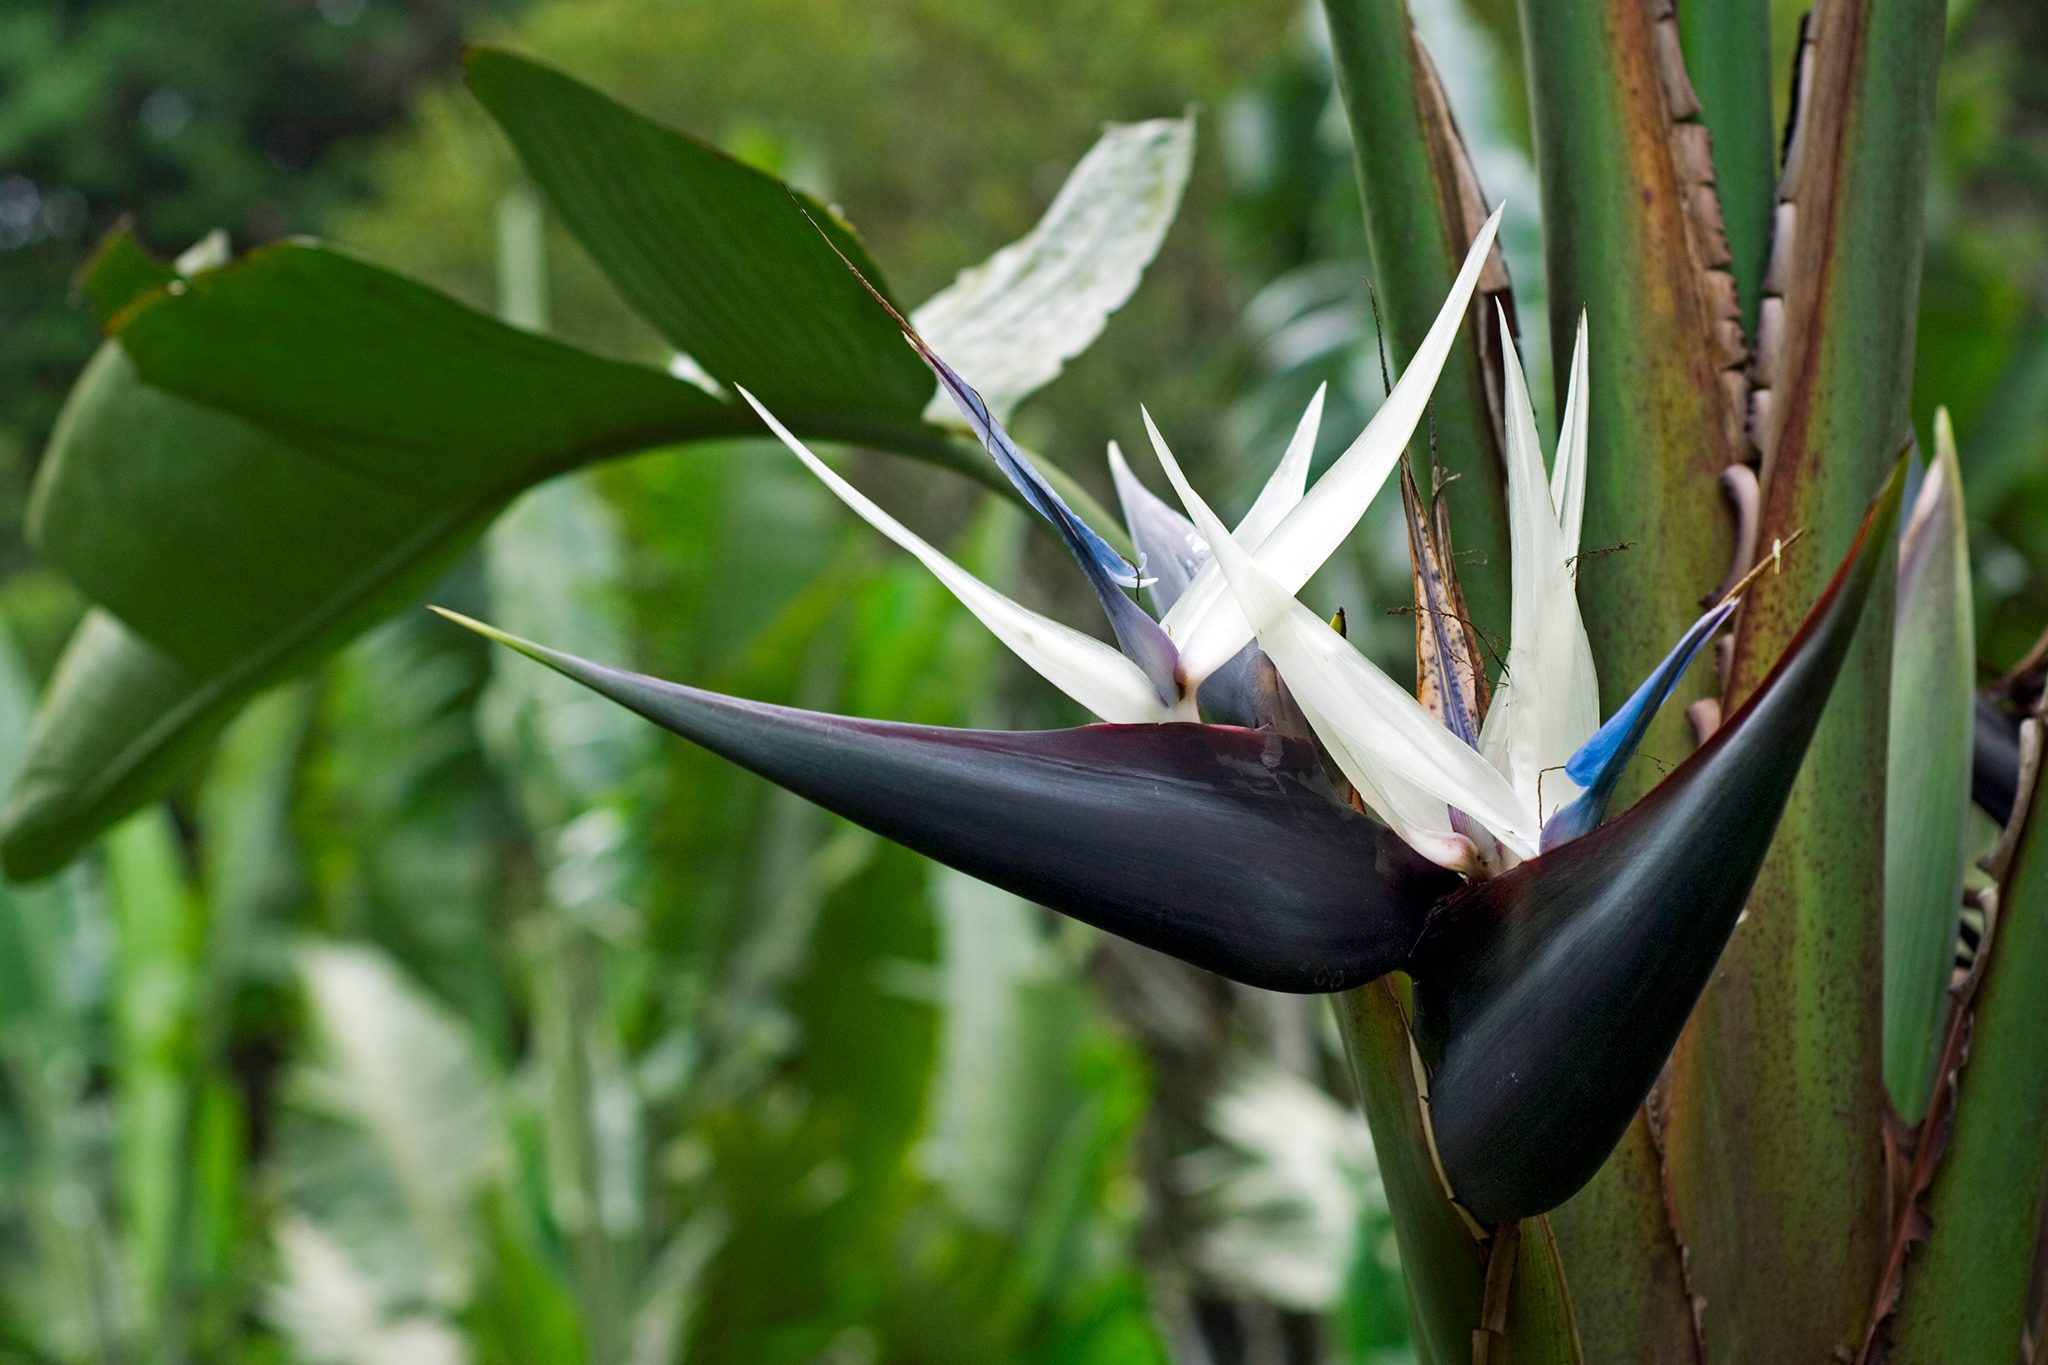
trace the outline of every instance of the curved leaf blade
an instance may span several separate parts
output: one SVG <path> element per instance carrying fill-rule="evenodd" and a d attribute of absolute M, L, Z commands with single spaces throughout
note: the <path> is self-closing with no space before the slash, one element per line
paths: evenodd
<path fill-rule="evenodd" d="M 1966 827 L 1972 766 L 1975 648 L 1963 490 L 1954 442 L 1945 410 L 1937 415 L 1935 462 L 1929 467 L 1900 546 L 1890 700 L 1885 846 L 1884 999 L 1884 1076 L 1894 1107 L 1909 1124 L 1921 1121 L 1934 1088 L 1937 1053 L 1955 957 L 1967 847 Z"/>
<path fill-rule="evenodd" d="M 972 381 L 998 421 L 1007 420 L 1021 402 L 1057 377 L 1066 362 L 1086 349 L 1135 290 L 1176 217 L 1192 166 L 1195 146 L 1193 117 L 1111 125 L 1071 172 L 1041 219 L 1028 234 L 967 271 L 913 312 L 910 322 L 932 347 Z M 949 421 L 953 410 L 943 394 L 935 394 L 924 415 L 931 421 Z"/>
<path fill-rule="evenodd" d="M 470 52 L 465 63 L 471 89 L 505 133 L 550 206 L 633 308 L 721 383 L 746 385 L 776 409 L 794 415 L 849 409 L 915 420 L 933 395 L 933 382 L 886 317 L 873 308 L 855 278 L 833 257 L 834 246 L 881 288 L 881 274 L 853 234 L 825 205 L 693 138 L 654 122 L 560 72 L 506 51 L 481 47 Z"/>

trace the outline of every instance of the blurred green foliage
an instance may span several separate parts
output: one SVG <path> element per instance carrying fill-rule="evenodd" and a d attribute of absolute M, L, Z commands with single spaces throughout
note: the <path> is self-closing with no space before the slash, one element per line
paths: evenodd
<path fill-rule="evenodd" d="M 1314 1107 L 1333 1070 L 1317 1017 L 1095 956 L 1090 938 L 832 820 L 429 619 L 395 620 L 238 721 L 202 776 L 58 880 L 0 896 L 0 1360 L 837 1361 L 1411 1359 L 1384 1206 L 1355 1117 Z M 1210 486 L 1246 491 L 1319 380 L 1333 380 L 1332 441 L 1354 431 L 1379 392 L 1355 189 L 1324 61 L 1296 6 L 793 0 L 541 0 L 521 13 L 475 0 L 190 5 L 169 25 L 149 6 L 41 2 L 0 14 L 0 566 L 14 568 L 24 472 L 94 332 L 62 296 L 89 240 L 123 208 L 165 249 L 225 225 L 240 244 L 309 229 L 487 308 L 502 282 L 495 223 L 515 172 L 501 137 L 452 76 L 460 36 L 509 43 L 844 205 L 906 298 L 921 298 L 1025 229 L 1102 123 L 1199 108 L 1203 147 L 1180 227 L 1104 340 L 1019 418 L 1019 435 L 1098 488 L 1103 441 L 1134 436 L 1140 395 Z M 922 573 L 857 527 L 795 466 L 741 446 L 643 457 L 529 494 L 436 596 L 567 648 L 750 697 L 932 723 L 1027 723 L 1063 713 L 995 661 L 988 638 Z M 2048 588 L 2048 21 L 2030 0 L 1983 0 L 1958 14 L 1943 103 L 1915 408 L 1954 410 L 1980 567 L 1983 656 L 2007 663 L 2037 630 Z M 1417 4 L 1490 193 L 1534 205 L 1512 4 Z M 996 581 L 1032 583 L 1046 547 L 965 483 L 879 461 L 862 478 Z M 619 355 L 666 354 L 559 229 L 550 230 L 545 311 L 556 331 Z M 40 666 L 73 610 L 64 592 L 30 573 L 4 586 L 9 624 Z M 0 778 L 16 762 L 37 667 L 0 657 Z M 1505 240 L 1527 318 L 1543 315 L 1532 211 Z M 1360 561 L 1323 582 L 1331 602 L 1371 600 L 1356 575 L 1406 582 L 1402 559 Z M 1230 1107 L 1255 1082 L 1253 1106 L 1301 1118 L 1276 1135 Z M 1358 621 L 1398 644 L 1404 621 Z"/>

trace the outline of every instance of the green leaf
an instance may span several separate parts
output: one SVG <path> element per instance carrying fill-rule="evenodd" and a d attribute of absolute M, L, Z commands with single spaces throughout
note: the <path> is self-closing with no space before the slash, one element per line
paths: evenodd
<path fill-rule="evenodd" d="M 89 611 L 65 647 L 29 733 L 28 750 L 0 820 L 0 854 L 10 877 L 35 878 L 56 871 L 104 828 L 166 791 L 181 771 L 219 731 L 255 687 L 233 678 L 198 676 L 102 609 Z"/>
<path fill-rule="evenodd" d="M 125 311 L 126 341 L 155 373 L 274 420 L 324 451 L 314 458 L 250 424 L 148 386 L 121 346 L 104 346 L 81 377 L 56 425 L 31 507 L 31 531 L 40 549 L 106 606 L 75 635 L 40 715 L 24 774 L 0 823 L 0 854 L 17 877 L 49 872 L 107 823 L 168 788 L 180 768 L 250 694 L 306 665 L 419 593 L 474 537 L 508 495 L 566 462 L 664 437 L 733 430 L 738 416 L 695 389 L 654 372 L 596 358 L 489 321 L 432 292 L 328 251 L 289 245 L 138 300 Z M 489 414 L 523 410 L 513 425 L 494 425 Z M 577 415 L 547 418 L 548 405 Z"/>
<path fill-rule="evenodd" d="M 1474 236 L 1488 212 L 1436 72 L 1408 17 L 1405 0 L 1325 0 L 1340 90 L 1350 123 L 1378 297 L 1385 306 L 1392 356 L 1399 363 L 1407 362 L 1434 320 Z M 1455 539 L 1461 553 L 1460 582 L 1482 639 L 1506 639 L 1509 630 L 1509 553 L 1499 394 L 1500 372 L 1492 299 L 1506 299 L 1508 281 L 1497 251 L 1473 303 L 1474 328 L 1461 334 L 1437 386 L 1433 415 L 1437 455 L 1455 481 L 1445 487 Z"/>
<path fill-rule="evenodd" d="M 967 271 L 912 313 L 912 324 L 939 355 L 971 382 L 998 418 L 1006 421 L 1019 403 L 1058 376 L 1063 365 L 1095 341 L 1111 315 L 1131 296 L 1175 219 L 1194 159 L 1194 123 L 1187 117 L 1111 126 L 1069 175 L 1043 217 L 1028 234 Z M 937 392 L 925 414 L 939 423 L 958 420 L 951 399 Z"/>
<path fill-rule="evenodd" d="M 116 829 L 107 846 L 108 884 L 118 947 L 113 985 L 114 1082 L 121 1121 L 117 1171 L 125 1265 L 142 1321 L 161 1322 L 178 1308 L 172 1301 L 180 1265 L 190 1254 L 182 1218 L 183 1184 L 196 1176 L 188 1166 L 190 1107 L 198 1100 L 194 1029 L 205 910 L 187 883 L 169 815 L 159 810 L 137 816 Z"/>
<path fill-rule="evenodd" d="M 1963 887 L 1972 762 L 1975 649 L 1967 536 L 1959 463 L 1946 409 L 1936 416 L 1935 453 L 1901 543 L 1891 681 L 1885 843 L 1884 1003 L 1884 1075 L 1893 1105 L 1907 1122 L 1917 1124 L 1924 1115 L 1935 1081 L 1936 1059 L 1953 968 Z"/>
<path fill-rule="evenodd" d="M 1711 132 L 1715 180 L 1745 331 L 1755 333 L 1768 250 L 1777 173 L 1773 112 L 1770 0 L 1725 0 L 1717 4 L 1682 3 L 1675 6 L 1686 66 L 1702 109 L 1700 119 Z"/>
<path fill-rule="evenodd" d="M 172 283 L 179 275 L 174 267 L 145 250 L 133 233 L 131 223 L 124 219 L 100 241 L 79 274 L 79 286 L 96 320 L 104 328 L 131 300 Z"/>
<path fill-rule="evenodd" d="M 1883 903 L 1890 603 L 1880 594 L 1851 650 L 1750 901 L 1670 1067 L 1666 1160 L 1674 1207 L 1687 1244 L 1711 1362 L 1822 1358 L 1858 1347 L 1883 1254 Z M 1802 59 L 1800 122 L 1789 138 L 1781 195 L 1786 236 L 1774 242 L 1764 307 L 1780 318 L 1760 336 L 1752 433 L 1762 453 L 1761 546 L 1803 527 L 1808 538 L 1745 595 L 1723 707 L 1733 711 L 1780 656 L 1853 533 L 1861 507 L 1910 433 L 1908 407 L 1935 79 L 1944 34 L 1941 0 L 1833 0 L 1817 8 Z"/>
<path fill-rule="evenodd" d="M 1971 1042 L 1959 1075 L 1954 1119 L 1927 1206 L 1934 1233 L 1907 1260 L 1901 1303 L 1891 1326 L 1893 1365 L 1931 1365 L 1959 1361 L 2001 1361 L 2019 1358 L 2048 1172 L 2048 1037 L 2041 1028 L 2040 983 L 2048 977 L 2048 795 L 2037 763 L 2030 797 L 2001 886 L 1984 976 L 1976 994 Z"/>
<path fill-rule="evenodd" d="M 831 249 L 836 246 L 880 289 L 882 275 L 851 232 L 825 205 L 695 139 L 651 121 L 559 72 L 506 51 L 473 49 L 465 62 L 471 89 L 506 133 L 538 189 L 631 306 L 723 385 L 745 385 L 786 420 L 844 408 L 915 419 L 931 398 L 935 381 Z"/>

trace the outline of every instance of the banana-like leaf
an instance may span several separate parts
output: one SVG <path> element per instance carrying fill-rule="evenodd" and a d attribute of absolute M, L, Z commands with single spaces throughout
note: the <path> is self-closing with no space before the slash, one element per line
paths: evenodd
<path fill-rule="evenodd" d="M 2048 1170 L 2048 1037 L 2041 1028 L 2040 983 L 2048 977 L 2048 792 L 2043 770 L 2031 774 L 2031 795 L 2001 883 L 1983 978 L 1976 991 L 1967 1059 L 1958 1074 L 1954 1116 L 1925 1211 L 1937 1233 L 1908 1257 L 1898 1314 L 1890 1324 L 1892 1365 L 1939 1365 L 1944 1362 L 2019 1360 Z"/>
<path fill-rule="evenodd" d="M 871 281 L 883 278 L 852 232 L 826 205 L 706 144 L 646 118 L 559 72 L 506 51 L 479 47 L 465 60 L 470 87 L 508 136 L 537 188 L 630 305 L 721 384 L 743 385 L 788 418 L 848 409 L 915 419 L 933 395 L 933 381 L 884 314 L 870 305 L 857 281 L 833 255 L 835 246 Z"/>
<path fill-rule="evenodd" d="M 1890 593 L 1874 604 L 1786 808 L 1745 917 L 1673 1060 L 1664 1148 L 1676 1222 L 1684 1229 L 1711 1362 L 1821 1358 L 1858 1346 L 1871 1283 L 1884 1257 L 1885 1168 L 1878 1133 L 1884 1117 L 1882 976 Z M 1908 433 L 1927 165 L 1945 8 L 1939 0 L 1824 0 L 1815 7 L 1797 71 L 1798 107 L 1786 150 L 1754 359 L 1750 433 L 1761 453 L 1760 546 L 1804 530 L 1825 552 L 1794 554 L 1745 594 L 1722 710 L 1732 713 L 1786 647 L 1827 574 L 1829 554 L 1850 539 L 1861 501 Z"/>
<path fill-rule="evenodd" d="M 1393 353 L 1404 364 L 1420 344 L 1488 211 L 1443 88 L 1401 0 L 1325 0 L 1340 94 L 1349 117 L 1378 296 L 1385 303 Z M 1509 615 L 1509 542 L 1502 440 L 1501 361 L 1493 319 L 1495 302 L 1512 307 L 1506 270 L 1496 247 L 1472 303 L 1473 328 L 1462 333 L 1438 383 L 1433 410 L 1437 457 L 1455 478 L 1443 489 L 1460 544 L 1471 553 L 1459 566 L 1462 585 L 1482 638 L 1506 638 Z"/>
<path fill-rule="evenodd" d="M 1058 376 L 1065 363 L 1096 341 L 1111 314 L 1130 297 L 1173 223 L 1193 164 L 1194 126 L 1192 116 L 1110 126 L 1074 169 L 1037 225 L 1024 237 L 966 271 L 915 311 L 910 322 L 935 352 L 968 378 L 998 421 L 1006 421 L 1022 401 Z M 941 391 L 933 395 L 925 416 L 943 424 L 957 420 L 952 401 Z"/>
<path fill-rule="evenodd" d="M 755 433 L 752 416 L 660 371 L 598 357 L 492 320 L 424 287 L 328 249 L 292 242 L 223 266 L 221 245 L 171 264 L 150 257 L 124 228 L 104 241 L 80 282 L 102 323 L 117 328 L 121 345 L 103 348 L 72 394 L 39 475 L 31 531 L 44 551 L 108 609 L 74 637 L 41 719 L 27 774 L 0 820 L 0 854 L 13 876 L 38 876 L 61 865 L 106 824 L 162 791 L 251 693 L 300 669 L 418 594 L 522 488 L 580 462 L 666 443 Z M 1116 223 L 1075 244 L 1074 212 L 1048 214 L 1026 268 L 985 271 L 1044 303 L 1046 290 L 1069 290 L 1039 313 L 1058 321 L 983 338 L 1021 374 L 1045 375 L 1097 333 L 1156 251 L 1186 171 L 1187 124 L 1114 130 L 1082 169 L 1114 202 Z M 805 307 L 829 311 L 844 292 L 861 315 L 881 319 L 891 361 L 931 380 L 778 182 L 617 109 L 596 121 L 634 146 L 648 141 L 694 167 L 696 193 L 737 195 L 738 206 L 696 205 L 743 237 L 748 268 L 772 275 L 766 293 L 695 324 L 723 337 L 705 349 L 724 369 L 779 392 L 793 381 L 746 358 L 802 356 L 779 293 L 821 253 L 831 282 Z M 1003 480 L 984 455 L 922 422 L 885 384 L 831 409 L 790 412 L 804 435 L 860 441 L 948 466 L 994 486 Z M 562 96 L 563 78 L 504 56 L 479 54 L 493 91 L 516 104 L 499 78 Z M 726 239 L 680 237 L 673 222 L 645 225 L 675 262 Z M 814 204 L 823 231 L 872 272 L 857 242 Z M 1092 499 L 1054 470 L 1061 496 L 1099 522 Z M 976 294 L 993 314 L 1012 316 L 1018 307 L 985 282 Z M 761 235 L 746 224 L 771 209 L 794 227 Z M 619 149 L 607 148 L 549 154 L 596 164 Z M 1104 188 L 1104 162 L 1131 172 Z M 578 108 L 602 98 L 574 86 Z"/>
<path fill-rule="evenodd" d="M 1954 964 L 1967 849 L 1966 823 L 1972 762 L 1975 647 L 1961 471 L 1945 409 L 1936 418 L 1936 458 L 1927 471 L 1901 541 L 1891 683 L 1885 841 L 1884 1002 L 1884 1076 L 1894 1107 L 1908 1123 L 1921 1121 L 1934 1086 L 1936 1058 Z"/>
<path fill-rule="evenodd" d="M 54 433 L 29 525 L 38 548 L 100 602 L 176 656 L 199 669 L 247 664 L 315 626 L 321 615 L 384 584 L 529 483 L 596 456 L 746 430 L 740 411 L 658 371 L 598 357 L 498 322 L 422 286 L 326 248 L 284 243 L 134 300 L 115 321 L 120 347 L 103 351 L 80 383 Z"/>
<path fill-rule="evenodd" d="M 1883 564 L 1902 491 L 1903 462 L 1869 510 L 1853 547 L 1781 660 L 1747 705 L 1657 788 L 1621 817 L 1504 875 L 1469 885 L 1437 910 L 1416 953 L 1418 1032 L 1434 1065 L 1430 1099 L 1438 1148 L 1452 1188 L 1474 1216 L 1490 1224 L 1540 1213 L 1561 1204 L 1590 1179 L 1635 1117 L 1734 928 Z"/>
<path fill-rule="evenodd" d="M 840 717 L 732 698 L 590 663 L 450 614 L 451 618 L 567 675 L 663 726 L 835 812 L 939 861 L 1100 928 L 1244 983 L 1294 992 L 1339 991 L 1402 966 L 1427 908 L 1456 882 L 1336 796 L 1308 743 L 1232 727 L 1179 724 L 1088 727 L 1044 732 L 967 731 Z"/>

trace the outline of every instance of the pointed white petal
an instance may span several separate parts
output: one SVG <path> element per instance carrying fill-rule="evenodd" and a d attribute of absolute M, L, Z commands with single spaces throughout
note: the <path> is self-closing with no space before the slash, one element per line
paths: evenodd
<path fill-rule="evenodd" d="M 1198 528 L 1210 541 L 1222 578 L 1309 722 L 1360 795 L 1412 848 L 1455 867 L 1469 864 L 1473 845 L 1452 830 L 1449 807 L 1455 805 L 1525 856 L 1534 851 L 1537 828 L 1499 773 L 1314 613 L 1301 603 L 1225 532 L 1212 511 L 1188 483 L 1168 450 L 1160 449 L 1163 465 Z"/>
<path fill-rule="evenodd" d="M 1599 725 L 1597 677 L 1577 601 L 1573 570 L 1545 475 L 1536 425 L 1521 365 L 1503 314 L 1499 320 L 1506 374 L 1506 455 L 1512 566 L 1511 639 L 1505 668 L 1482 729 L 1481 750 L 1510 781 L 1525 809 L 1537 811 L 1539 821 L 1579 795 L 1562 766 Z"/>
<path fill-rule="evenodd" d="M 1279 463 L 1234 532 L 1239 544 L 1250 550 L 1257 551 L 1270 533 L 1305 496 L 1307 475 L 1317 438 L 1327 390 L 1327 383 L 1319 385 L 1307 407 Z"/>
<path fill-rule="evenodd" d="M 738 391 L 782 442 L 837 496 L 878 530 L 923 562 L 957 599 L 1030 667 L 1097 717 L 1117 724 L 1193 718 L 1168 711 L 1143 671 L 1115 648 L 1022 606 L 977 578 L 891 516 L 826 465 L 743 387 Z"/>
<path fill-rule="evenodd" d="M 1440 312 L 1412 361 L 1367 427 L 1257 549 L 1261 566 L 1290 594 L 1299 590 L 1349 534 L 1390 474 L 1415 431 L 1460 328 L 1498 227 L 1502 210 L 1497 208 L 1479 232 Z M 1251 636 L 1250 627 L 1226 591 L 1216 565 L 1201 572 L 1162 623 L 1182 653 L 1183 669 L 1191 687 L 1234 655 Z"/>
<path fill-rule="evenodd" d="M 1576 335 L 1567 393 L 1550 484 L 1550 495 L 1562 533 L 1567 556 L 1579 554 L 1584 502 L 1589 410 L 1587 321 L 1582 311 Z"/>

